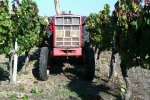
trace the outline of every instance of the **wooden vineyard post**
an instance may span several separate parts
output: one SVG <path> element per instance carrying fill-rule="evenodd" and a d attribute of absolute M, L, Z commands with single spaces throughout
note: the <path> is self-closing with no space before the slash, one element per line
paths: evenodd
<path fill-rule="evenodd" d="M 16 52 L 15 52 L 14 57 L 13 70 L 13 81 L 15 84 L 17 77 L 17 68 L 18 60 L 18 56 Z M 15 51 L 19 51 L 18 50 L 18 47 L 17 38 L 15 40 Z"/>

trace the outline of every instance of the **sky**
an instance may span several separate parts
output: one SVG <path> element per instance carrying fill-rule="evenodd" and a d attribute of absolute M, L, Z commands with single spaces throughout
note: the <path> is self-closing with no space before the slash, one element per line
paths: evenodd
<path fill-rule="evenodd" d="M 97 13 L 101 10 L 103 10 L 104 3 L 105 5 L 106 3 L 110 5 L 110 10 L 112 11 L 114 8 L 114 4 L 115 4 L 117 0 L 59 0 L 60 4 L 60 11 L 66 11 L 64 12 L 69 13 L 70 10 L 72 14 L 76 14 L 88 16 L 91 13 Z M 39 8 L 40 13 L 39 14 L 43 16 L 51 16 L 56 14 L 55 10 L 54 1 L 55 0 L 33 0 L 36 1 Z"/>
<path fill-rule="evenodd" d="M 110 5 L 110 9 L 112 12 L 114 8 L 114 4 L 115 4 L 117 0 L 59 0 L 60 4 L 60 12 L 62 11 L 66 11 L 64 12 L 69 13 L 70 10 L 72 14 L 76 14 L 80 15 L 87 16 L 91 13 L 97 13 L 101 10 L 103 10 L 104 4 L 108 4 Z M 54 1 L 55 0 L 33 0 L 36 1 L 37 4 L 39 9 L 39 15 L 42 16 L 52 16 L 56 14 L 55 10 Z M 8 0 L 11 1 L 13 0 Z"/>

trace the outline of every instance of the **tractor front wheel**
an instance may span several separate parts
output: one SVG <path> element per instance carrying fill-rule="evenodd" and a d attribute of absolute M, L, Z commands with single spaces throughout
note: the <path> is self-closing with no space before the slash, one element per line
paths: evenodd
<path fill-rule="evenodd" d="M 48 64 L 47 65 L 48 61 L 49 51 L 48 47 L 42 47 L 41 49 L 39 63 L 39 76 L 40 80 L 44 81 L 48 80 L 49 74 L 49 69 L 47 68 Z"/>
<path fill-rule="evenodd" d="M 86 64 L 85 69 L 86 79 L 90 81 L 92 81 L 94 79 L 95 73 L 95 63 L 94 50 L 91 48 L 87 48 L 86 51 Z"/>

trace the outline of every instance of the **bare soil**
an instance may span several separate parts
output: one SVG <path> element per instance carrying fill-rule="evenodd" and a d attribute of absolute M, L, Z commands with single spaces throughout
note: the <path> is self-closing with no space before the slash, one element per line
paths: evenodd
<path fill-rule="evenodd" d="M 34 48 L 31 52 L 31 56 L 29 66 L 27 67 L 25 73 L 20 71 L 24 61 L 24 55 L 20 55 L 19 58 L 17 80 L 18 81 L 14 84 L 9 84 L 8 78 L 9 76 L 8 69 L 9 71 L 8 62 L 8 58 L 5 57 L 5 55 L 0 55 L 0 100 L 121 100 L 120 94 L 121 90 L 121 85 L 125 84 L 120 70 L 120 65 L 119 67 L 120 61 L 119 57 L 118 55 L 117 61 L 117 65 L 116 69 L 118 74 L 119 75 L 115 77 L 110 81 L 108 81 L 109 67 L 110 65 L 111 51 L 105 51 L 101 52 L 100 59 L 101 60 L 96 60 L 96 65 L 95 76 L 94 81 L 90 82 L 85 79 L 84 68 L 82 65 L 72 61 L 71 62 L 63 61 L 57 61 L 52 67 L 51 65 L 50 75 L 49 79 L 46 81 L 40 81 L 39 78 L 38 64 L 39 54 L 40 49 L 36 48 Z M 150 100 L 150 71 L 148 70 L 137 67 L 138 68 L 133 68 L 129 70 L 128 74 L 132 84 L 132 95 L 131 100 Z M 95 56 L 97 57 L 97 53 Z"/>

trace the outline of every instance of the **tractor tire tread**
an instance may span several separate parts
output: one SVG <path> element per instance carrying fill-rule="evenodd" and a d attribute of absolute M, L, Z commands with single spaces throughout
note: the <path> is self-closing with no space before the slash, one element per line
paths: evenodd
<path fill-rule="evenodd" d="M 47 69 L 47 63 L 49 51 L 48 47 L 42 47 L 41 49 L 39 63 L 39 76 L 40 80 L 44 81 L 48 80 Z"/>

